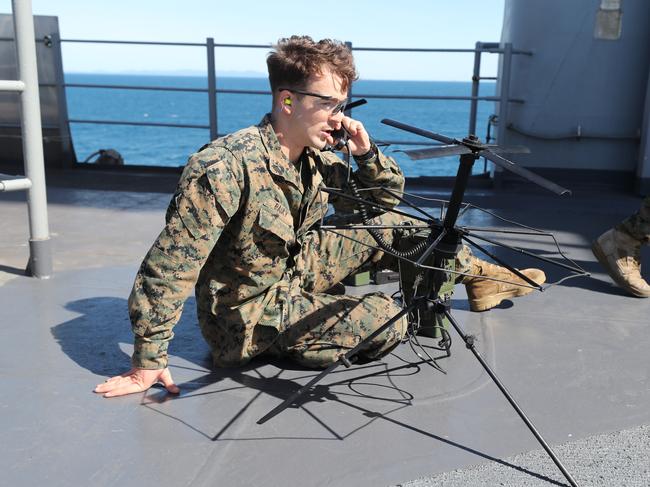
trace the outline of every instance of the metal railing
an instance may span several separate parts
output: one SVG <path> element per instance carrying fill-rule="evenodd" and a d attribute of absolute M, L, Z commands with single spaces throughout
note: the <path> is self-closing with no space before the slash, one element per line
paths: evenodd
<path fill-rule="evenodd" d="M 56 89 L 60 100 L 59 123 L 66 133 L 61 139 L 69 142 L 68 123 L 180 128 L 209 130 L 211 140 L 225 134 L 218 132 L 217 115 L 218 111 L 217 94 L 256 95 L 271 95 L 270 90 L 252 90 L 216 88 L 215 48 L 268 49 L 272 48 L 272 44 L 247 44 L 215 43 L 213 38 L 206 38 L 206 43 L 185 42 L 145 41 L 84 39 L 62 39 L 56 34 L 36 41 L 55 48 L 57 78 Z M 206 51 L 208 88 L 195 88 L 171 86 L 155 86 L 78 83 L 65 83 L 61 55 L 61 47 L 62 43 L 104 44 L 191 47 L 203 47 Z M 77 88 L 207 93 L 209 111 L 208 124 L 193 124 L 113 120 L 68 118 L 65 88 Z M 473 49 L 429 48 L 356 47 L 349 42 L 345 43 L 354 51 L 363 52 L 454 53 L 474 54 L 471 94 L 466 96 L 376 94 L 354 92 L 355 98 L 417 100 L 451 100 L 470 101 L 468 133 L 476 134 L 478 103 L 482 101 L 499 102 L 498 120 L 507 120 L 508 107 L 510 103 L 524 103 L 523 99 L 509 98 L 510 67 L 513 55 L 531 55 L 531 52 L 514 49 L 511 43 L 477 42 Z M 480 75 L 482 53 L 502 54 L 501 77 L 484 77 Z M 480 80 L 500 80 L 500 93 L 495 96 L 479 96 Z M 423 145 L 423 143 L 403 140 L 384 140 L 390 144 L 413 145 Z M 497 132 L 497 142 L 503 136 Z M 0 42 L 14 39 L 0 38 Z M 64 153 L 72 147 L 64 147 Z M 44 84 L 41 86 L 54 86 L 51 84 Z"/>
<path fill-rule="evenodd" d="M 509 99 L 509 83 L 511 56 L 517 54 L 530 55 L 530 52 L 513 49 L 512 44 L 487 43 L 477 42 L 474 49 L 413 48 L 357 47 L 348 42 L 352 51 L 383 52 L 445 53 L 474 53 L 474 61 L 471 95 L 467 96 L 375 94 L 354 92 L 354 98 L 418 100 L 463 100 L 470 101 L 470 111 L 468 132 L 475 135 L 478 106 L 479 101 L 500 101 L 500 120 L 506 120 L 508 103 L 523 103 L 523 99 Z M 145 86 L 79 83 L 65 83 L 62 79 L 60 88 L 80 88 L 188 92 L 208 93 L 209 119 L 207 125 L 162 123 L 119 120 L 68 119 L 68 123 L 76 123 L 167 127 L 209 130 L 211 140 L 223 135 L 218 132 L 217 117 L 218 108 L 217 101 L 217 94 L 258 95 L 272 95 L 269 90 L 252 90 L 216 88 L 216 78 L 214 48 L 270 49 L 272 44 L 239 44 L 215 43 L 213 38 L 207 38 L 205 43 L 142 41 L 125 41 L 78 39 L 58 39 L 48 38 L 45 42 L 144 45 L 200 47 L 206 48 L 208 88 L 189 88 L 169 86 Z M 480 77 L 481 57 L 483 53 L 503 54 L 504 58 L 502 66 L 504 77 L 501 81 L 501 89 L 498 96 L 479 96 L 479 85 L 481 80 L 496 80 L 496 77 Z M 385 141 L 391 144 L 412 145 L 422 145 L 422 143 L 400 140 Z"/>
<path fill-rule="evenodd" d="M 0 191 L 27 190 L 28 215 L 30 232 L 29 246 L 30 254 L 27 270 L 33 277 L 48 278 L 52 275 L 52 262 L 47 207 L 42 130 L 34 28 L 31 0 L 12 0 L 12 11 L 18 67 L 18 80 L 0 80 L 0 91 L 20 93 L 21 103 L 21 126 L 25 176 L 13 176 L 0 174 Z"/>

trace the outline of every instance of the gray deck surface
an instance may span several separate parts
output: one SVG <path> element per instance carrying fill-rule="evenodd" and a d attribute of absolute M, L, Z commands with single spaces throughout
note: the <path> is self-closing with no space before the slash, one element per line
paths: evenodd
<path fill-rule="evenodd" d="M 171 371 L 182 392 L 177 398 L 160 389 L 109 400 L 91 392 L 96 383 L 128 369 L 132 343 L 125 302 L 141 259 L 162 226 L 168 194 L 48 188 L 55 274 L 50 280 L 37 280 L 21 275 L 28 256 L 27 214 L 23 194 L 0 194 L 0 448 L 1 484 L 15 486 L 49 485 L 296 486 L 565 485 L 566 481 L 454 331 L 451 357 L 441 360 L 446 376 L 421 363 L 406 344 L 382 362 L 339 369 L 320 384 L 299 408 L 290 408 L 261 427 L 255 421 L 316 373 L 287 364 L 256 361 L 244 369 L 210 370 L 208 349 L 199 334 L 193 298 L 189 299 L 171 347 Z M 476 334 L 480 351 L 581 485 L 650 485 L 650 358 L 650 301 L 629 297 L 609 282 L 588 248 L 593 238 L 639 207 L 640 198 L 592 187 L 565 199 L 527 190 L 502 193 L 473 191 L 466 199 L 517 221 L 553 231 L 569 256 L 594 276 L 570 280 L 529 297 L 513 299 L 486 313 L 469 313 L 464 287 L 457 286 L 453 303 L 454 315 L 467 332 Z M 470 214 L 467 224 L 504 226 L 492 217 Z M 523 242 L 543 254 L 551 248 L 537 237 Z M 539 265 L 530 259 L 512 258 L 517 266 Z M 561 274 L 542 264 L 552 281 Z M 648 248 L 642 255 L 650 267 Z M 507 242 L 523 243 L 510 235 Z"/>

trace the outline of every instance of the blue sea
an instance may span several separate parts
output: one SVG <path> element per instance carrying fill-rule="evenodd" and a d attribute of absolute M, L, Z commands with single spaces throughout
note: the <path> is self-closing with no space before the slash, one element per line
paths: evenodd
<path fill-rule="evenodd" d="M 83 119 L 208 125 L 207 93 L 199 93 L 67 87 L 69 119 Z M 107 125 L 74 123 L 70 126 L 78 161 L 83 161 L 98 149 L 115 149 L 121 153 L 127 164 L 154 166 L 183 166 L 189 155 L 209 141 L 209 130 L 201 129 Z M 388 118 L 453 137 L 462 138 L 468 134 L 470 101 L 460 100 L 411 100 L 369 99 L 367 104 L 353 110 L 353 117 L 362 121 L 371 135 L 378 140 L 405 140 L 427 143 L 426 139 L 380 124 L 381 118 Z M 218 93 L 218 133 L 227 133 L 258 123 L 270 107 L 271 95 L 247 95 Z M 471 82 L 360 80 L 353 85 L 353 95 L 376 94 L 470 96 Z M 207 88 L 207 79 L 202 77 L 93 74 L 68 74 L 64 75 L 67 83 L 72 83 Z M 427 176 L 447 176 L 456 174 L 458 157 L 450 157 L 421 161 L 411 161 L 404 154 L 395 151 L 420 147 L 407 145 L 391 145 L 383 151 L 396 158 L 408 177 Z M 264 78 L 224 77 L 217 77 L 217 88 L 228 89 L 268 90 L 268 81 Z M 477 135 L 485 140 L 488 118 L 495 110 L 494 102 L 481 101 L 478 106 Z M 495 86 L 494 82 L 483 82 L 480 96 L 494 96 Z M 474 172 L 483 172 L 483 163 L 477 162 Z"/>

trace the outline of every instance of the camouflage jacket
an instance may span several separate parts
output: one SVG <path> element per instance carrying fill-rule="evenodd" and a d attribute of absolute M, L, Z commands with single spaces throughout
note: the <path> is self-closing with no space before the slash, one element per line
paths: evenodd
<path fill-rule="evenodd" d="M 180 317 L 184 302 L 194 286 L 200 325 L 219 365 L 240 365 L 268 347 L 280 331 L 282 319 L 272 310 L 276 307 L 272 301 L 292 271 L 293 258 L 306 233 L 317 226 L 331 203 L 336 207 L 344 204 L 318 189 L 322 186 L 344 188 L 348 177 L 348 166 L 333 153 L 307 149 L 302 158 L 303 177 L 283 154 L 268 115 L 258 124 L 214 141 L 189 158 L 166 214 L 166 225 L 141 263 L 129 300 L 129 312 L 135 337 L 133 363 L 136 367 L 153 369 L 166 367 L 168 343 L 173 336 L 172 329 Z M 369 188 L 381 185 L 401 192 L 405 179 L 394 160 L 380 153 L 365 162 L 357 162 L 358 168 L 353 174 L 359 186 Z M 372 198 L 384 204 L 393 206 L 398 202 L 382 191 L 370 191 Z"/>

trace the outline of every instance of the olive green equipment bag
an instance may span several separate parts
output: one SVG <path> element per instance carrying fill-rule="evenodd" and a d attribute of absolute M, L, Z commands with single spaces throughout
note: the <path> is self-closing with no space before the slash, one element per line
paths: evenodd
<path fill-rule="evenodd" d="M 399 259 L 400 286 L 404 305 L 408 306 L 418 297 L 425 297 L 430 304 L 437 300 L 449 310 L 455 282 L 455 271 L 456 254 L 460 249 L 460 241 L 455 237 L 449 235 L 442 239 L 437 246 L 436 250 L 429 255 L 420 268 L 414 264 L 420 257 L 424 250 L 408 260 Z M 409 321 L 413 333 L 434 338 L 441 338 L 443 330 L 448 330 L 450 324 L 444 312 L 434 312 L 434 306 L 419 306 L 411 314 Z M 433 236 L 429 230 L 406 234 L 398 239 L 396 248 L 400 251 L 407 251 L 417 245 L 428 247 L 437 237 L 435 229 Z"/>

